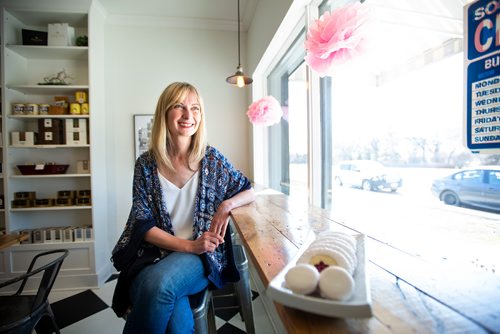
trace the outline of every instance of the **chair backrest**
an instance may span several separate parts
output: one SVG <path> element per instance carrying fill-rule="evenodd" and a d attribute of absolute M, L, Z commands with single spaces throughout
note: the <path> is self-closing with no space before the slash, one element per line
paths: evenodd
<path fill-rule="evenodd" d="M 23 289 L 28 279 L 39 272 L 43 272 L 41 280 L 32 306 L 32 310 L 35 310 L 46 301 L 61 267 L 64 259 L 68 256 L 69 252 L 67 249 L 59 249 L 45 252 L 38 254 L 33 258 L 27 271 L 23 276 L 24 276 L 22 283 L 18 291 L 19 294 Z M 52 254 L 62 254 L 45 265 L 33 270 L 34 267 L 38 259 L 45 257 L 52 257 Z"/>

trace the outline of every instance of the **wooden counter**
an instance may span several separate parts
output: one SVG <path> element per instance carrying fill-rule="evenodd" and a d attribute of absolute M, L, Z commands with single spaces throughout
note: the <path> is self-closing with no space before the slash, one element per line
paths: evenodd
<path fill-rule="evenodd" d="M 366 269 L 371 292 L 373 316 L 369 318 L 330 318 L 307 313 L 274 303 L 285 329 L 289 333 L 445 333 L 451 332 L 474 333 L 500 332 L 500 281 L 491 275 L 468 274 L 461 272 L 454 272 L 419 259 L 367 236 L 366 240 L 368 265 Z M 282 194 L 269 192 L 259 192 L 256 201 L 246 206 L 233 210 L 232 219 L 248 255 L 265 287 L 284 267 L 294 256 L 310 231 L 317 233 L 328 230 L 335 230 L 358 233 L 347 226 L 334 221 L 326 210 L 311 207 L 301 201 L 293 202 L 289 197 Z"/>

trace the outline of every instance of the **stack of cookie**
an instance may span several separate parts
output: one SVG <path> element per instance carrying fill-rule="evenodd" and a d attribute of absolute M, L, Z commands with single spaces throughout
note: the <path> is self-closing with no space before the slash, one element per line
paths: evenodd
<path fill-rule="evenodd" d="M 318 291 L 323 298 L 338 300 L 346 300 L 350 298 L 354 290 L 354 282 L 353 275 L 357 266 L 356 245 L 356 239 L 351 235 L 343 232 L 329 231 L 318 235 L 314 242 L 311 243 L 298 260 L 296 266 L 291 268 L 285 276 L 285 281 L 287 285 L 294 293 L 305 294 L 311 294 Z"/>

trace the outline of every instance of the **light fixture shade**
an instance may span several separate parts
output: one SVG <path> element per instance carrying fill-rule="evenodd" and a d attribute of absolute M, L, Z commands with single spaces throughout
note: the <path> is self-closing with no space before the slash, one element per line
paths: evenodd
<path fill-rule="evenodd" d="M 250 77 L 245 76 L 241 65 L 240 46 L 240 1 L 238 0 L 237 4 L 238 4 L 237 8 L 238 36 L 238 63 L 237 70 L 235 74 L 226 78 L 227 83 L 235 85 L 239 87 L 243 87 L 252 83 L 253 79 Z"/>
<path fill-rule="evenodd" d="M 251 84 L 254 80 L 250 77 L 247 77 L 244 73 L 241 66 L 238 66 L 235 74 L 226 78 L 226 82 L 237 86 L 240 87 Z"/>

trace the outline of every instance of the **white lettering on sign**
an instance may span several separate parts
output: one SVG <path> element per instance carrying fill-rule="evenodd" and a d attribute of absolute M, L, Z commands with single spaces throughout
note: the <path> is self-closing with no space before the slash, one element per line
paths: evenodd
<path fill-rule="evenodd" d="M 478 7 L 474 12 L 474 21 L 478 21 L 484 18 L 486 14 L 487 15 L 490 15 L 495 13 L 496 11 L 500 9 L 500 2 L 498 1 L 490 1 L 486 6 L 482 7 Z"/>
<path fill-rule="evenodd" d="M 496 56 L 496 57 L 488 59 L 485 60 L 485 69 L 489 69 L 493 67 L 498 67 L 500 63 L 500 56 Z"/>

